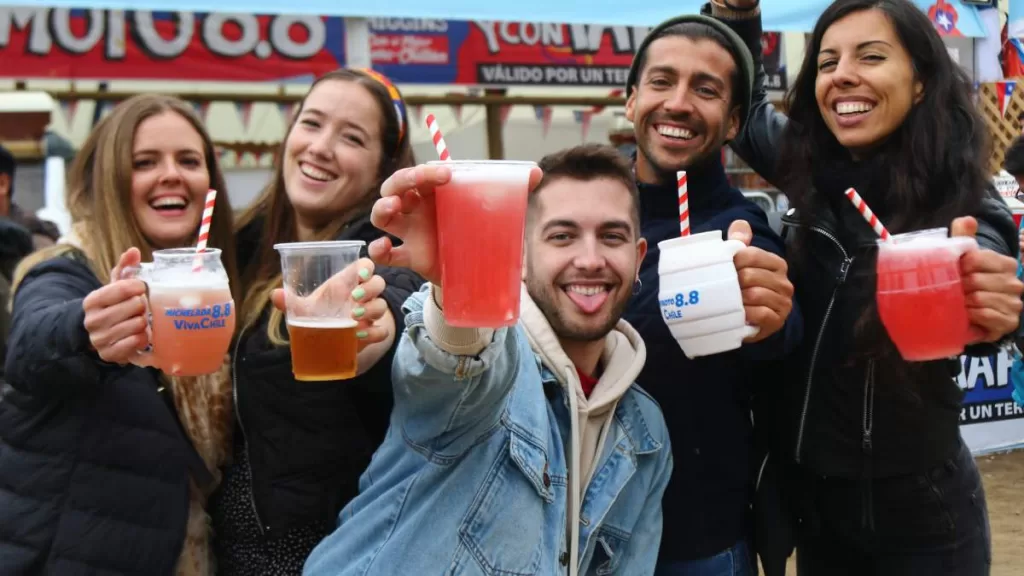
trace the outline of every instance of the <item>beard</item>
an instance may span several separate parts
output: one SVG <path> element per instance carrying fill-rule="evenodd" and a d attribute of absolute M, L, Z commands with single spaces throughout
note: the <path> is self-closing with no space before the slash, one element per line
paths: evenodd
<path fill-rule="evenodd" d="M 528 294 L 544 315 L 556 336 L 560 339 L 582 342 L 590 342 L 601 340 L 615 328 L 629 302 L 632 293 L 628 291 L 623 295 L 619 295 L 617 300 L 613 300 L 615 287 L 610 294 L 608 302 L 603 306 L 606 310 L 590 315 L 584 315 L 560 304 L 559 297 L 564 291 L 554 283 L 543 283 L 535 279 L 535 275 L 529 272 L 525 281 Z M 576 306 L 570 302 L 569 306 Z"/>

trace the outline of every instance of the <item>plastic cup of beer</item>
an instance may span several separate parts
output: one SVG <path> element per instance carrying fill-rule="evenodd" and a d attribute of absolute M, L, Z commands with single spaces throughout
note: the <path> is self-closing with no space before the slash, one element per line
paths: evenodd
<path fill-rule="evenodd" d="M 353 265 L 360 257 L 365 241 L 327 241 L 276 244 L 275 248 L 281 257 L 286 309 L 286 320 L 290 343 L 293 374 L 298 381 L 331 381 L 354 378 L 357 373 L 358 340 L 356 336 L 357 323 L 351 316 L 356 303 L 350 295 L 359 283 L 358 271 Z"/>
<path fill-rule="evenodd" d="M 151 333 L 151 349 L 141 353 L 148 356 L 150 364 L 173 376 L 196 376 L 214 373 L 222 368 L 234 332 L 236 313 L 227 275 L 222 265 L 220 249 L 208 248 L 197 256 L 202 268 L 193 271 L 197 258 L 195 247 L 154 251 L 154 262 L 126 269 L 121 273 L 121 278 L 137 278 L 145 282 L 147 286 Z"/>
<path fill-rule="evenodd" d="M 533 162 L 503 161 L 447 161 L 428 164 L 448 166 L 452 172 L 451 181 L 435 190 L 435 199 L 439 261 L 444 293 L 444 316 L 449 325 L 461 327 L 495 328 L 514 325 L 519 317 L 524 232 L 530 172 L 537 165 Z"/>

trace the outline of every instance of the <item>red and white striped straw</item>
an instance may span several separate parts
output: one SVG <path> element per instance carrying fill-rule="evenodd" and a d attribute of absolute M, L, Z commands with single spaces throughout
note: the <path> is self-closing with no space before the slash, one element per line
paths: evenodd
<path fill-rule="evenodd" d="M 680 224 L 680 235 L 683 237 L 690 235 L 690 230 L 688 198 L 688 190 L 687 175 L 686 171 L 677 171 L 678 196 Z"/>
<path fill-rule="evenodd" d="M 196 253 L 193 265 L 193 272 L 198 272 L 202 270 L 203 264 L 203 258 L 202 253 L 206 251 L 210 228 L 216 199 L 217 191 L 211 188 L 208 191 L 205 201 L 205 205 L 202 217 L 196 249 Z"/>
<path fill-rule="evenodd" d="M 433 114 L 428 114 L 425 120 L 440 161 L 447 161 L 451 160 L 447 147 L 440 130 L 436 118 Z"/>
<path fill-rule="evenodd" d="M 889 241 L 890 234 L 867 204 L 854 188 L 849 188 L 845 193 L 846 197 L 851 201 L 854 206 L 883 241 Z"/>

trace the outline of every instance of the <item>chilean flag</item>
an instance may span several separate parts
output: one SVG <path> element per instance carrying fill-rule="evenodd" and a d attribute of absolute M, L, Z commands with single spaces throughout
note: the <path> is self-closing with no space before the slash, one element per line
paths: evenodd
<path fill-rule="evenodd" d="M 996 88 L 999 108 L 1002 116 L 1005 117 L 1015 88 L 1016 82 L 1014 81 L 1005 81 L 1003 82 L 996 82 Z"/>

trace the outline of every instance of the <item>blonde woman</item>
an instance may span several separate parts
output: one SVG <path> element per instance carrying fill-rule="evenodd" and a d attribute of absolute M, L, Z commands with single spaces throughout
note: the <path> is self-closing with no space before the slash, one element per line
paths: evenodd
<path fill-rule="evenodd" d="M 281 286 L 280 260 L 272 245 L 279 242 L 340 239 L 371 242 L 385 235 L 370 224 L 369 214 L 383 181 L 399 168 L 414 164 L 408 141 L 405 108 L 398 91 L 386 78 L 372 71 L 338 70 L 317 79 L 303 100 L 287 132 L 272 181 L 241 219 L 238 243 L 245 294 L 239 335 L 234 355 L 237 424 L 233 465 L 225 475 L 222 491 L 213 504 L 219 571 L 224 576 L 271 576 L 299 574 L 311 549 L 334 528 L 340 508 L 357 494 L 359 478 L 387 430 L 392 406 L 391 365 L 397 333 L 404 327 L 401 303 L 423 283 L 420 277 L 405 269 L 377 267 L 367 259 L 359 261 L 367 280 L 351 296 L 359 303 L 353 313 L 363 345 L 358 361 L 360 375 L 348 381 L 298 382 L 293 377 L 287 331 L 281 311 L 270 304 L 272 291 Z"/>
<path fill-rule="evenodd" d="M 211 186 L 223 192 L 224 183 L 209 136 L 188 104 L 160 95 L 140 95 L 122 103 L 92 131 L 70 169 L 68 201 L 74 231 L 60 243 L 28 257 L 15 274 L 12 328 L 6 362 L 6 389 L 0 412 L 0 567 L 8 574 L 128 574 L 205 576 L 213 573 L 205 500 L 217 483 L 218 470 L 230 453 L 230 380 L 226 366 L 220 373 L 197 378 L 169 377 L 156 370 L 131 364 L 146 345 L 145 286 L 139 279 L 119 280 L 121 269 L 149 259 L 153 250 L 189 246 L 195 241 L 206 193 Z M 209 244 L 221 249 L 232 286 L 236 286 L 231 210 L 225 193 L 219 194 Z"/>

